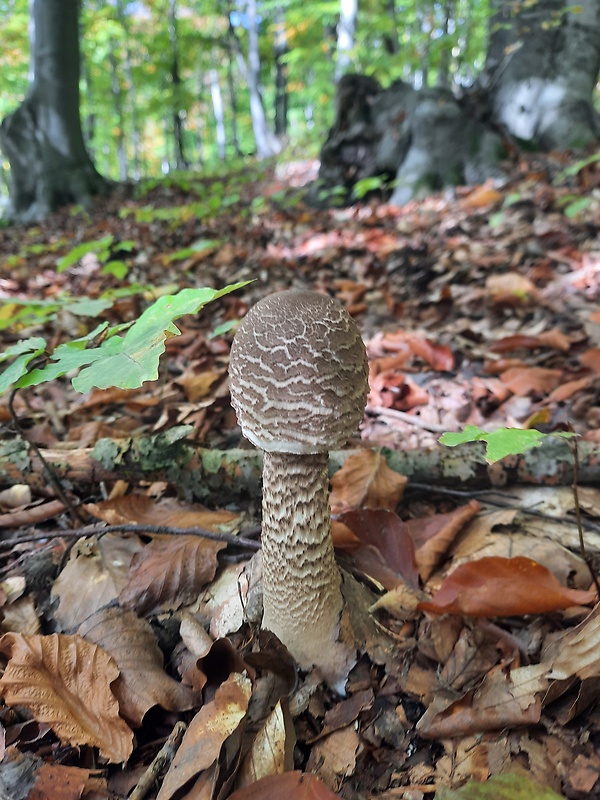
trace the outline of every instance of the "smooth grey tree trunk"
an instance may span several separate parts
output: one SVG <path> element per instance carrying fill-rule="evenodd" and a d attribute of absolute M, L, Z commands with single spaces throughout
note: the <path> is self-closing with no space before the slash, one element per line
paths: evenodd
<path fill-rule="evenodd" d="M 130 37 L 128 18 L 125 12 L 124 0 L 116 0 L 115 6 L 118 19 L 125 34 L 124 53 L 124 61 L 123 65 L 127 83 L 127 92 L 129 104 L 129 110 L 131 121 L 132 155 L 133 178 L 138 181 L 141 175 L 140 156 L 141 137 L 137 107 L 137 94 L 135 82 L 133 76 L 131 49 L 129 45 Z"/>
<path fill-rule="evenodd" d="M 547 150 L 585 147 L 594 141 L 600 133 L 598 117 L 593 108 L 592 99 L 600 67 L 600 0 L 583 0 L 573 3 L 563 0 L 539 0 L 535 3 L 522 3 L 518 14 L 511 11 L 514 4 L 503 0 L 491 0 L 495 13 L 490 22 L 490 43 L 482 83 L 489 89 L 493 119 L 514 137 L 537 144 Z"/>
<path fill-rule="evenodd" d="M 288 112 L 287 67 L 284 58 L 288 50 L 284 10 L 282 6 L 278 6 L 275 11 L 275 34 L 274 39 L 275 71 L 275 132 L 277 136 L 285 136 L 287 132 Z"/>
<path fill-rule="evenodd" d="M 18 108 L 4 119 L 0 127 L 0 145 L 11 166 L 10 216 L 15 220 L 26 223 L 39 220 L 63 204 L 74 203 L 87 204 L 93 194 L 107 189 L 108 183 L 97 172 L 85 148 L 82 134 L 79 105 L 79 85 L 80 63 L 78 20 L 79 0 L 34 0 L 32 11 L 33 30 L 31 66 L 32 79 L 28 96 Z"/>
<path fill-rule="evenodd" d="M 337 58 L 335 72 L 335 78 L 337 82 L 349 69 L 352 62 L 351 55 L 351 51 L 354 46 L 358 11 L 358 0 L 341 0 L 340 7 L 340 13 L 337 28 Z"/>
<path fill-rule="evenodd" d="M 258 28 L 256 0 L 247 0 L 246 6 L 247 24 L 248 50 L 247 63 L 244 57 L 239 38 L 235 32 L 232 41 L 235 47 L 238 67 L 247 84 L 250 97 L 250 108 L 253 131 L 256 145 L 256 150 L 258 158 L 267 158 L 277 154 L 281 151 L 281 143 L 270 128 L 266 116 L 260 88 L 260 61 Z"/>
<path fill-rule="evenodd" d="M 216 69 L 209 70 L 209 76 L 211 92 L 211 97 L 215 122 L 217 145 L 218 155 L 220 160 L 225 160 L 226 152 L 226 135 L 222 96 L 218 79 L 218 74 Z"/>
<path fill-rule="evenodd" d="M 125 140 L 125 123 L 123 105 L 123 93 L 121 87 L 119 73 L 119 67 L 116 54 L 116 43 L 113 39 L 110 43 L 109 60 L 111 72 L 111 89 L 117 121 L 116 141 L 117 153 L 117 160 L 119 168 L 119 180 L 126 181 L 128 177 L 128 165 Z"/>

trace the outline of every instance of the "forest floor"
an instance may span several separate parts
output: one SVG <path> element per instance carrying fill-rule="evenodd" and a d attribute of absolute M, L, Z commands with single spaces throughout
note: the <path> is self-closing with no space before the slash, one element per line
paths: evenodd
<path fill-rule="evenodd" d="M 2 677 L 0 796 L 18 799 L 182 798 L 369 798 L 419 800 L 433 798 L 600 798 L 600 613 L 591 573 L 600 561 L 600 165 L 554 154 L 515 161 L 507 185 L 462 188 L 395 208 L 374 199 L 349 208 L 316 211 L 302 203 L 302 186 L 316 174 L 315 162 L 274 163 L 212 179 L 190 175 L 118 189 L 88 210 L 68 208 L 35 228 L 0 228 L 0 333 L 3 349 L 31 336 L 43 336 L 49 352 L 107 320 L 113 325 L 135 320 L 153 299 L 186 288 L 252 282 L 176 322 L 182 334 L 168 338 L 158 380 L 136 389 L 106 388 L 79 395 L 66 377 L 0 397 L 0 614 Z M 345 699 L 328 690 L 315 675 L 299 675 L 282 647 L 245 620 L 244 581 L 259 531 L 258 465 L 242 441 L 229 400 L 226 365 L 236 321 L 266 293 L 292 287 L 317 289 L 337 297 L 356 319 L 368 348 L 371 390 L 360 436 L 331 482 L 335 541 L 344 562 L 380 596 L 372 612 L 377 630 L 386 629 L 391 645 L 380 659 L 369 645 L 351 674 Z M 577 445 L 558 439 L 488 468 L 477 445 L 452 450 L 437 443 L 441 434 L 469 425 L 577 432 Z M 216 540 L 183 533 L 148 533 L 149 525 L 212 530 Z M 142 528 L 101 533 L 104 524 Z M 202 480 L 191 480 L 188 463 L 197 464 Z"/>

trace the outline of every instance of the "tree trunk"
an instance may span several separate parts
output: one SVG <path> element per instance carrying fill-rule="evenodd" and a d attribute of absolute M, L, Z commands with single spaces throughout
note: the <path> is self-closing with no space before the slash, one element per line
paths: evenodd
<path fill-rule="evenodd" d="M 184 170 L 188 168 L 189 164 L 185 154 L 184 137 L 184 126 L 182 113 L 181 90 L 181 78 L 179 68 L 179 50 L 177 16 L 177 0 L 170 0 L 169 7 L 169 34 L 170 38 L 172 63 L 171 70 L 172 92 L 172 112 L 175 165 L 176 170 Z"/>
<path fill-rule="evenodd" d="M 358 10 L 358 0 L 341 0 L 340 13 L 337 29 L 337 60 L 335 72 L 335 77 L 337 82 L 348 71 L 351 65 L 351 51 L 354 46 L 354 39 L 355 35 Z"/>
<path fill-rule="evenodd" d="M 222 96 L 218 79 L 218 74 L 216 69 L 209 70 L 209 76 L 211 91 L 211 96 L 215 121 L 217 145 L 217 149 L 220 160 L 225 160 L 226 152 L 226 135 L 224 119 Z"/>
<path fill-rule="evenodd" d="M 29 93 L 19 108 L 4 119 L 0 127 L 0 145 L 11 166 L 11 216 L 17 221 L 28 223 L 39 220 L 61 205 L 71 203 L 87 204 L 93 194 L 107 189 L 108 184 L 97 172 L 85 148 L 82 133 L 79 108 L 79 85 L 80 61 L 78 20 L 79 0 L 35 0 L 33 5 L 32 80 Z"/>
<path fill-rule="evenodd" d="M 560 0 L 539 0 L 535 3 L 517 4 L 517 13 L 512 10 L 513 4 L 503 0 L 493 0 L 494 16 L 490 19 L 491 34 L 484 76 L 489 86 L 493 118 L 513 136 L 534 143 L 547 150 L 585 147 L 593 142 L 600 133 L 598 117 L 593 108 L 592 99 L 600 67 L 600 1 L 588 0 L 573 4 Z"/>
<path fill-rule="evenodd" d="M 136 181 L 141 177 L 140 158 L 140 150 L 141 138 L 137 108 L 137 95 L 135 83 L 133 77 L 132 60 L 131 49 L 129 45 L 130 38 L 129 25 L 124 6 L 124 0 L 116 0 L 116 9 L 117 17 L 125 35 L 124 50 L 124 70 L 127 82 L 127 90 L 130 109 L 132 141 L 133 161 L 133 177 Z"/>
<path fill-rule="evenodd" d="M 116 43 L 113 39 L 110 46 L 109 61 L 111 72 L 111 87 L 117 121 L 116 141 L 117 151 L 117 158 L 119 169 L 119 180 L 126 181 L 128 177 L 128 166 L 125 142 L 125 133 L 124 129 L 125 125 L 123 107 L 123 95 L 119 78 L 119 70 L 115 51 Z"/>
<path fill-rule="evenodd" d="M 567 6 L 567 0 L 543 0 L 519 5 L 519 14 L 510 15 L 511 0 L 494 0 L 497 15 L 493 18 L 487 64 L 478 85 L 459 98 L 443 87 L 417 89 L 399 80 L 384 90 L 371 76 L 346 74 L 337 85 L 335 121 L 321 150 L 320 177 L 309 193 L 309 199 L 321 206 L 329 190 L 336 190 L 329 195 L 339 203 L 339 186 L 345 189 L 345 202 L 352 202 L 354 185 L 362 179 L 385 176 L 396 183 L 389 202 L 401 206 L 417 196 L 460 184 L 477 184 L 489 179 L 504 180 L 501 164 L 504 150 L 502 135 L 545 149 L 562 149 L 588 145 L 600 136 L 600 122 L 591 102 L 600 67 L 600 1 L 586 0 L 579 6 Z M 427 4 L 417 18 L 422 33 L 432 29 Z"/>
<path fill-rule="evenodd" d="M 277 154 L 281 149 L 281 144 L 270 128 L 266 118 L 263 101 L 260 89 L 260 57 L 256 0 L 248 0 L 246 5 L 248 40 L 248 53 L 247 64 L 244 58 L 239 38 L 233 29 L 232 42 L 235 48 L 238 67 L 244 77 L 247 84 L 250 96 L 250 109 L 257 154 L 259 158 L 267 158 Z"/>
<path fill-rule="evenodd" d="M 280 5 L 275 12 L 275 26 L 274 49 L 276 73 L 275 78 L 275 132 L 277 136 L 285 136 L 287 132 L 288 97 L 287 84 L 287 66 L 284 60 L 284 56 L 288 51 L 284 12 Z"/>

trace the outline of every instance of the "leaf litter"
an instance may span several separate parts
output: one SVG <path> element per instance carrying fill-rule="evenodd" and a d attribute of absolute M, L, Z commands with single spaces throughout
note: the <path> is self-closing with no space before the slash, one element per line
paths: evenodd
<path fill-rule="evenodd" d="M 128 390 L 94 388 L 82 397 L 64 378 L 16 393 L 12 409 L 61 477 L 67 472 L 67 497 L 93 521 L 137 529 L 80 535 L 34 459 L 17 461 L 8 400 L 1 398 L 3 488 L 17 487 L 0 497 L 2 698 L 2 791 L 25 798 L 125 798 L 149 774 L 148 798 L 379 798 L 594 797 L 600 792 L 598 690 L 598 609 L 587 563 L 581 557 L 572 488 L 556 485 L 571 451 L 566 441 L 548 457 L 509 456 L 488 471 L 496 491 L 474 479 L 469 449 L 440 451 L 439 433 L 515 426 L 544 432 L 569 425 L 579 434 L 582 464 L 597 481 L 600 263 L 600 242 L 592 204 L 567 218 L 560 201 L 577 188 L 539 180 L 557 169 L 552 156 L 529 158 L 514 166 L 510 203 L 504 190 L 482 186 L 393 208 L 380 203 L 330 211 L 307 209 L 290 188 L 287 204 L 251 205 L 281 180 L 272 167 L 245 182 L 226 214 L 194 215 L 194 190 L 156 186 L 139 199 L 125 188 L 85 212 L 65 210 L 18 238 L 0 230 L 0 329 L 5 349 L 35 336 L 24 358 L 90 333 L 98 312 L 111 326 L 133 321 L 161 293 L 255 281 L 177 323 L 182 335 L 166 339 L 157 382 Z M 342 562 L 377 592 L 371 618 L 394 636 L 395 646 L 381 661 L 363 656 L 350 675 L 345 699 L 333 694 L 311 674 L 301 676 L 277 641 L 257 629 L 260 607 L 260 561 L 241 546 L 201 538 L 201 529 L 253 537 L 258 529 L 259 487 L 249 454 L 234 456 L 240 441 L 228 396 L 226 365 L 235 322 L 263 294 L 292 286 L 312 288 L 338 296 L 360 324 L 369 350 L 371 391 L 361 431 L 362 448 L 333 475 L 334 536 Z M 587 557 L 598 564 L 600 495 L 593 484 L 578 487 Z M 422 455 L 429 480 L 425 485 L 397 473 L 384 448 Z M 106 258 L 118 255 L 126 280 L 106 273 L 91 243 L 105 242 Z M 186 730 L 175 753 L 156 760 L 178 723 Z M 195 531 L 177 535 L 144 530 L 144 525 Z M 200 481 L 184 465 L 206 464 Z M 74 308 L 73 297 L 100 303 Z M 585 176 L 600 181 L 597 164 Z M 103 461 L 89 457 L 96 445 Z"/>

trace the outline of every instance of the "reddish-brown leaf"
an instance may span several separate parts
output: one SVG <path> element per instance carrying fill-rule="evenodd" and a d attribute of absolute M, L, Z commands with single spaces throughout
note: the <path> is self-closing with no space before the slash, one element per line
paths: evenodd
<path fill-rule="evenodd" d="M 414 544 L 406 524 L 395 513 L 386 510 L 358 509 L 341 514 L 339 521 L 349 528 L 367 548 L 349 548 L 358 566 L 377 580 L 386 588 L 391 589 L 398 585 L 398 577 L 411 586 L 418 587 L 419 575 L 416 562 Z"/>
<path fill-rule="evenodd" d="M 393 511 L 397 508 L 407 482 L 407 478 L 390 469 L 384 457 L 375 450 L 366 449 L 347 458 L 342 468 L 333 475 L 331 482 L 332 487 L 331 502 L 332 512 L 336 514 L 355 508 L 387 509 Z"/>
<path fill-rule="evenodd" d="M 488 184 L 484 184 L 474 188 L 467 196 L 460 201 L 460 206 L 466 210 L 476 210 L 484 208 L 497 203 L 503 199 L 503 195 L 497 190 Z"/>
<path fill-rule="evenodd" d="M 454 369 L 454 357 L 450 348 L 444 345 L 439 345 L 426 338 L 411 333 L 408 337 L 409 345 L 414 355 L 420 358 L 436 370 L 447 371 Z"/>
<path fill-rule="evenodd" d="M 572 343 L 570 339 L 558 329 L 554 329 L 537 335 L 533 335 L 519 334 L 505 337 L 492 344 L 489 349 L 493 352 L 498 353 L 504 353 L 519 349 L 525 349 L 529 350 L 544 347 L 552 348 L 564 352 L 568 352 Z"/>
<path fill-rule="evenodd" d="M 126 762 L 132 751 L 133 733 L 119 714 L 118 702 L 111 690 L 111 683 L 117 679 L 119 671 L 114 661 L 105 651 L 77 636 L 54 634 L 47 636 L 26 636 L 8 632 L 0 640 L 0 650 L 10 659 L 0 683 L 0 692 L 8 706 L 23 706 L 29 709 L 35 720 L 49 724 L 61 741 L 75 745 L 86 744 L 99 748 L 101 754 L 112 763 Z"/>
<path fill-rule="evenodd" d="M 480 510 L 480 504 L 472 499 L 467 505 L 460 507 L 449 513 L 434 515 L 428 517 L 413 519 L 406 523 L 407 529 L 413 539 L 416 550 L 416 560 L 421 578 L 424 582 L 428 580 L 447 553 L 449 548 L 458 534 L 464 527 Z"/>
<path fill-rule="evenodd" d="M 448 575 L 431 601 L 424 601 L 419 604 L 420 610 L 438 614 L 461 614 L 479 617 L 487 617 L 538 614 L 591 603 L 597 598 L 595 590 L 583 591 L 573 590 L 562 586 L 556 578 L 544 567 L 531 559 L 520 556 L 513 558 L 488 557 L 462 564 Z"/>
<path fill-rule="evenodd" d="M 217 568 L 217 553 L 227 545 L 222 542 L 207 540 L 200 537 L 183 535 L 161 539 L 155 539 L 140 553 L 133 560 L 129 575 L 128 583 L 119 596 L 119 602 L 123 607 L 134 610 L 141 615 L 146 615 L 162 610 L 173 610 L 196 599 L 201 588 L 213 579 Z"/>
<path fill-rule="evenodd" d="M 562 372 L 559 370 L 536 367 L 529 368 L 515 368 L 509 369 L 502 373 L 500 377 L 504 384 L 517 396 L 527 396 L 531 394 L 542 396 L 546 395 L 558 386 L 562 378 Z"/>
<path fill-rule="evenodd" d="M 597 374 L 600 374 L 600 348 L 590 348 L 579 356 L 579 360 L 582 365 L 587 367 Z"/>
<path fill-rule="evenodd" d="M 323 782 L 314 775 L 294 771 L 264 778 L 251 785 L 238 790 L 229 796 L 229 800 L 281 800 L 285 797 L 285 800 L 337 800 L 340 796 L 331 792 Z"/>

